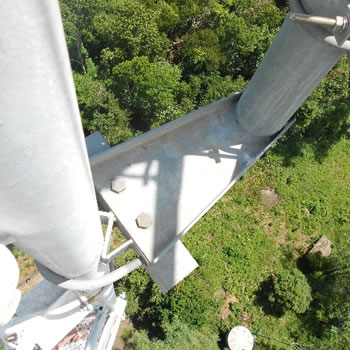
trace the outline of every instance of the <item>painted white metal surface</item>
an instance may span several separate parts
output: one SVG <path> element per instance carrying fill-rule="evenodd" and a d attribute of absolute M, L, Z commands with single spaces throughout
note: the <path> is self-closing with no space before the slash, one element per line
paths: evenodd
<path fill-rule="evenodd" d="M 198 263 L 196 261 L 182 243 L 181 241 L 177 241 L 157 262 L 153 262 L 145 266 L 152 278 L 156 283 L 162 292 L 165 293 L 189 275 L 193 271 L 198 267 Z"/>
<path fill-rule="evenodd" d="M 48 307 L 23 316 L 19 316 L 11 320 L 1 332 L 3 333 L 3 338 L 9 342 L 16 350 L 26 350 L 33 349 L 36 343 L 43 350 L 50 350 L 72 329 L 85 317 L 94 310 L 88 307 L 83 303 L 87 301 L 85 296 L 78 297 L 76 293 L 72 291 L 66 291 Z"/>
<path fill-rule="evenodd" d="M 28 315 L 48 309 L 58 298 L 62 296 L 65 291 L 64 289 L 58 287 L 44 279 L 41 281 L 29 291 L 22 296 L 21 301 L 16 312 L 16 316 L 25 317 Z"/>
<path fill-rule="evenodd" d="M 15 0 L 11 1 L 0 1 L 0 195 L 0 242 L 6 244 L 13 243 L 51 270 L 65 277 L 79 277 L 95 269 L 99 259 L 103 238 L 83 134 L 59 8 L 58 1 L 27 0 L 26 1 Z"/>
<path fill-rule="evenodd" d="M 198 267 L 198 264 L 180 241 L 177 241 L 157 262 L 153 261 L 152 263 L 145 266 L 151 276 L 163 293 L 165 293 L 190 274 L 194 270 Z M 94 133 L 86 138 L 88 153 L 90 157 L 109 149 L 110 147 L 101 135 L 100 133 Z M 101 256 L 103 260 L 110 261 L 107 259 L 113 257 L 113 253 L 107 254 L 107 250 L 109 246 L 110 235 L 112 229 L 110 226 L 112 222 L 110 214 L 106 214 L 109 215 L 108 226 L 106 231 L 105 244 Z M 112 210 L 105 201 L 104 204 L 107 210 Z M 127 247 L 131 246 L 129 242 Z M 127 241 L 132 243 L 132 240 Z M 132 246 L 134 248 L 133 243 Z"/>
<path fill-rule="evenodd" d="M 90 135 L 85 138 L 85 140 L 87 148 L 88 156 L 91 157 L 106 150 L 110 148 L 109 144 L 107 142 L 100 133 L 100 132 L 97 131 Z"/>
<path fill-rule="evenodd" d="M 151 131 L 132 140 L 112 148 L 91 158 L 91 164 L 95 187 L 100 194 L 103 203 L 107 204 L 117 217 L 118 225 L 126 235 L 132 238 L 136 247 L 148 264 L 155 262 L 173 246 L 239 178 L 268 148 L 272 139 L 268 137 L 253 137 L 239 127 L 235 119 L 235 107 L 239 95 L 234 95 L 199 110 L 157 129 Z M 111 192 L 110 185 L 115 177 L 123 177 L 126 182 L 126 189 L 120 193 Z M 152 225 L 146 229 L 139 228 L 136 219 L 141 212 L 149 213 L 152 219 Z"/>
<path fill-rule="evenodd" d="M 84 318 L 68 333 L 55 346 L 52 350 L 111 350 L 113 346 L 120 324 L 121 320 L 124 319 L 127 302 L 125 298 L 125 293 L 120 294 L 116 300 L 115 308 L 112 312 L 107 307 L 95 306 L 95 311 Z"/>
<path fill-rule="evenodd" d="M 1 283 L 0 288 L 0 327 L 6 324 L 12 317 L 16 311 L 17 308 L 20 301 L 21 295 L 20 291 L 16 288 L 19 280 L 19 269 L 15 258 L 12 254 L 8 248 L 1 244 L 0 245 L 0 279 Z"/>
<path fill-rule="evenodd" d="M 95 346 L 90 346 L 94 343 L 88 343 L 90 347 L 86 346 L 86 350 L 111 350 L 113 346 L 120 324 L 124 316 L 125 310 L 127 303 L 124 292 L 123 294 L 117 297 L 116 307 L 112 312 L 108 313 L 108 317 L 105 324 L 98 341 L 98 344 L 95 344 Z"/>

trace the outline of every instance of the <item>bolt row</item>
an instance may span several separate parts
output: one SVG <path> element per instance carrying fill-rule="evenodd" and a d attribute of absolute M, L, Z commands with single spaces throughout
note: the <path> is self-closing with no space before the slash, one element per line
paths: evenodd
<path fill-rule="evenodd" d="M 138 227 L 142 229 L 146 229 L 150 227 L 152 224 L 152 218 L 150 214 L 148 213 L 142 212 L 135 220 Z M 122 193 L 121 192 L 125 191 L 126 187 L 126 182 L 124 178 L 120 177 L 116 177 L 111 183 L 110 187 L 112 191 L 118 194 Z"/>

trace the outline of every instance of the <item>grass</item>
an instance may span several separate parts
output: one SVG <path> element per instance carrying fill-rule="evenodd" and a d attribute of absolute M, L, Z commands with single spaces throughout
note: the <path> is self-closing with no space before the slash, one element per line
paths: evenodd
<path fill-rule="evenodd" d="M 198 269 L 163 297 L 143 270 L 134 273 L 117 287 L 128 291 L 128 311 L 135 319 L 145 321 L 141 328 L 146 328 L 150 333 L 171 323 L 173 317 L 178 318 L 193 328 L 207 330 L 223 338 L 226 331 L 231 327 L 238 324 L 247 325 L 256 336 L 256 349 L 292 349 L 292 343 L 297 342 L 316 345 L 318 340 L 313 334 L 306 330 L 303 318 L 288 312 L 282 315 L 277 315 L 270 311 L 267 301 L 261 296 L 261 289 L 272 274 L 280 269 L 296 267 L 298 259 L 303 256 L 317 239 L 324 233 L 333 243 L 333 255 L 342 254 L 343 247 L 350 247 L 348 234 L 350 230 L 350 198 L 349 194 L 350 178 L 350 140 L 343 139 L 330 148 L 326 157 L 321 161 L 315 158 L 313 148 L 307 143 L 301 153 L 290 159 L 287 167 L 285 159 L 290 153 L 291 143 L 276 145 L 285 151 L 272 149 L 200 220 L 182 241 L 200 265 Z M 279 199 L 279 205 L 267 206 L 262 203 L 262 190 L 274 190 Z M 218 348 L 224 348 L 224 341 L 218 342 Z M 132 283 L 138 283 L 138 289 L 133 287 Z"/>
<path fill-rule="evenodd" d="M 19 283 L 20 285 L 26 281 L 29 278 L 37 271 L 35 264 L 34 259 L 28 255 L 20 249 L 16 247 L 11 245 L 12 246 L 8 246 L 15 258 L 19 267 L 20 274 L 19 279 Z"/>

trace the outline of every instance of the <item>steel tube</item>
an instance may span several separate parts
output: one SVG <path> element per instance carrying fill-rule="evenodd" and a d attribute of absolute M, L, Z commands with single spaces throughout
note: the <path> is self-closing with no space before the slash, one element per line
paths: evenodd
<path fill-rule="evenodd" d="M 336 63 L 342 55 L 343 51 L 328 45 L 314 35 L 308 29 L 310 25 L 294 22 L 287 16 L 277 36 L 265 56 L 261 64 L 248 85 L 237 105 L 237 122 L 249 133 L 256 136 L 270 136 L 278 132 L 286 123 L 301 105 L 323 78 Z M 327 17 L 333 17 L 335 13 L 339 14 L 346 13 L 347 0 L 335 0 L 322 2 L 310 0 L 304 0 L 302 3 L 309 13 L 314 13 Z M 329 36 L 326 31 L 324 36 Z"/>
<path fill-rule="evenodd" d="M 99 261 L 103 238 L 87 154 L 76 97 L 58 2 L 54 1 L 28 0 L 26 1 L 0 1 L 0 167 L 0 242 L 6 244 L 13 243 L 52 271 L 68 278 L 75 278 L 89 273 L 93 275 Z"/>
<path fill-rule="evenodd" d="M 87 291 L 96 290 L 104 287 L 114 282 L 119 280 L 138 268 L 143 265 L 139 259 L 136 259 L 131 262 L 97 279 L 81 280 L 67 280 L 58 284 L 57 286 L 66 289 L 72 290 Z"/>
<path fill-rule="evenodd" d="M 115 249 L 107 255 L 101 255 L 101 258 L 102 262 L 106 263 L 110 262 L 128 250 L 132 248 L 134 244 L 132 240 L 130 239 L 117 248 Z"/>
<path fill-rule="evenodd" d="M 104 243 L 101 254 L 101 259 L 103 262 L 107 262 L 109 261 L 105 261 L 104 258 L 107 254 L 110 244 L 112 234 L 114 219 L 115 217 L 113 213 L 111 212 L 104 214 L 105 217 L 108 217 L 107 229 L 106 230 L 105 236 Z M 100 215 L 101 217 L 101 213 L 100 211 Z"/>

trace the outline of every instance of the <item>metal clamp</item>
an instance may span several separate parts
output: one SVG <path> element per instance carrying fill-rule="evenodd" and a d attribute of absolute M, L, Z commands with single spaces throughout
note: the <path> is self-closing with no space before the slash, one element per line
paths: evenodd
<path fill-rule="evenodd" d="M 294 22 L 306 24 L 313 24 L 314 26 L 309 26 L 308 32 L 320 41 L 335 48 L 345 51 L 350 51 L 350 41 L 346 39 L 350 38 L 350 27 L 349 23 L 350 13 L 350 7 L 348 4 L 346 14 L 343 16 L 336 16 L 335 18 L 316 16 L 307 14 L 300 0 L 290 0 L 290 7 L 293 12 L 290 13 L 289 18 Z M 329 32 L 316 27 L 315 26 L 327 28 L 334 32 L 334 35 L 329 35 Z"/>
<path fill-rule="evenodd" d="M 333 32 L 338 33 L 343 33 L 347 30 L 349 25 L 349 21 L 347 17 L 343 16 L 336 16 L 336 18 L 323 17 L 317 16 L 308 15 L 299 13 L 291 13 L 289 16 L 292 21 L 303 23 L 316 25 L 325 27 L 332 30 Z"/>
<path fill-rule="evenodd" d="M 100 277 L 95 279 L 82 280 L 74 279 L 68 279 L 55 273 L 44 266 L 37 262 L 36 263 L 37 268 L 44 278 L 59 287 L 70 290 L 83 291 L 92 291 L 97 290 L 115 282 L 124 277 L 133 271 L 139 268 L 142 264 L 139 259 L 135 259 L 129 263 L 124 265 L 119 268 Z"/>
<path fill-rule="evenodd" d="M 59 287 L 70 290 L 83 291 L 88 291 L 100 289 L 122 278 L 141 266 L 142 262 L 138 259 L 135 259 L 129 263 L 122 266 L 117 269 L 106 274 L 101 277 L 94 279 L 89 279 L 85 280 L 79 279 L 68 279 L 55 273 L 44 266 L 37 262 L 36 263 L 38 269 L 42 276 Z M 129 240 L 108 254 L 107 253 L 110 246 L 113 224 L 116 219 L 113 213 L 100 211 L 99 214 L 102 222 L 107 220 L 108 223 L 105 238 L 105 240 L 101 254 L 101 262 L 106 263 L 110 262 L 127 250 L 133 247 L 133 241 Z"/>

